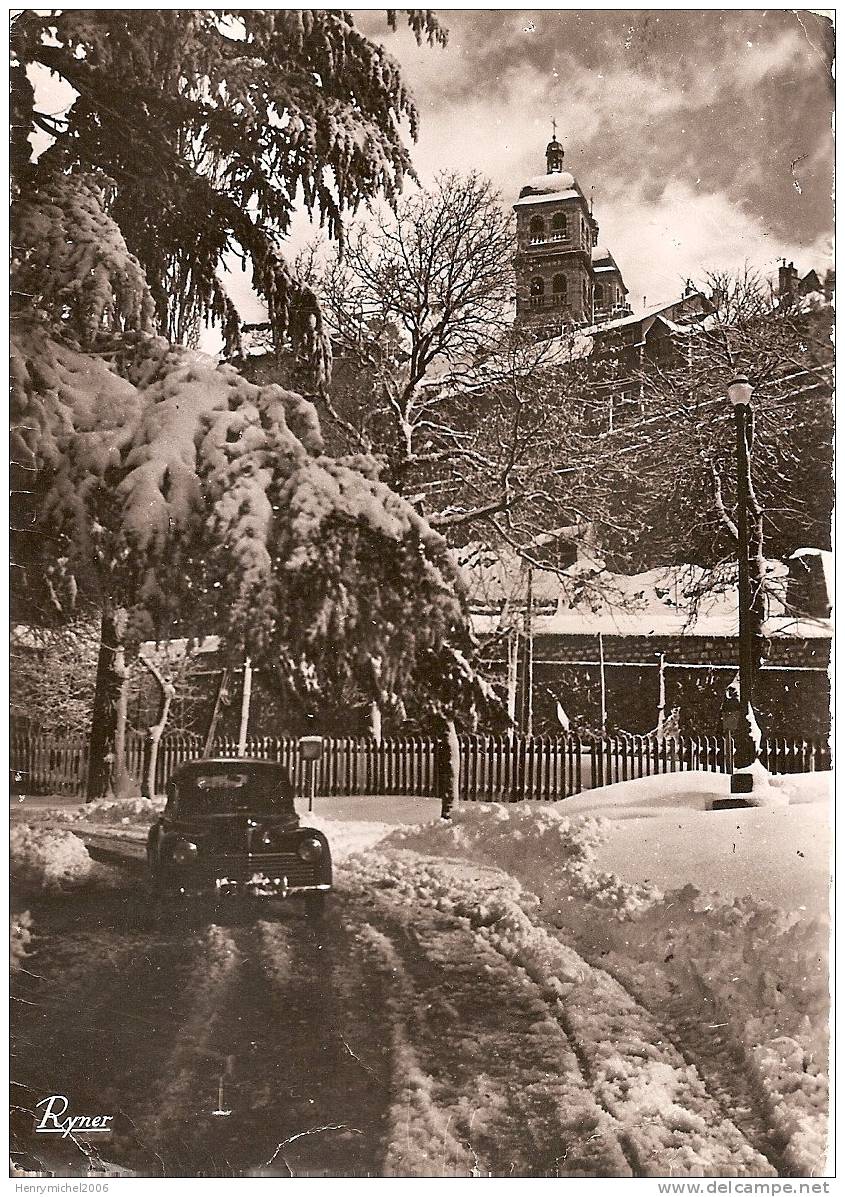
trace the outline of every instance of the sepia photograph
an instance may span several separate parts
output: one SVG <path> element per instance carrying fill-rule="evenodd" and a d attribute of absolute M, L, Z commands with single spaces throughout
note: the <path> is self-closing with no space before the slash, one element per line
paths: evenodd
<path fill-rule="evenodd" d="M 124 1191 L 124 1181 L 291 1179 L 499 1179 L 636 1180 L 651 1194 L 826 1194 L 836 1169 L 830 1116 L 834 419 L 834 11 L 795 9 L 91 8 L 10 9 L 10 1183 L 16 1193 Z"/>

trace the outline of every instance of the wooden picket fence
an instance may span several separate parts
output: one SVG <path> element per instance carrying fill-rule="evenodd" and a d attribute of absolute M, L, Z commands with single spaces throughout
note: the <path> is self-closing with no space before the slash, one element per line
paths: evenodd
<path fill-rule="evenodd" d="M 732 771 L 732 745 L 728 737 L 672 737 L 622 735 L 590 738 L 564 733 L 558 736 L 460 735 L 460 798 L 480 801 L 559 800 L 587 789 L 644 776 L 690 770 Z M 423 737 L 386 738 L 379 743 L 371 738 L 327 738 L 322 759 L 316 765 L 316 793 L 323 795 L 396 794 L 414 796 L 437 796 L 441 748 L 435 739 Z M 12 732 L 10 749 L 13 788 L 21 793 L 83 795 L 88 757 L 86 738 Z M 774 774 L 830 770 L 831 754 L 828 740 L 770 737 L 762 743 L 761 761 Z M 306 765 L 300 758 L 296 737 L 247 737 L 246 753 L 249 757 L 282 761 L 291 772 L 299 793 L 306 792 Z M 176 733 L 161 740 L 155 790 L 162 793 L 167 777 L 180 763 L 202 757 L 203 738 Z M 144 736 L 130 735 L 127 746 L 128 766 L 136 778 L 143 774 Z M 236 756 L 238 743 L 232 737 L 220 737 L 212 745 L 213 756 Z"/>

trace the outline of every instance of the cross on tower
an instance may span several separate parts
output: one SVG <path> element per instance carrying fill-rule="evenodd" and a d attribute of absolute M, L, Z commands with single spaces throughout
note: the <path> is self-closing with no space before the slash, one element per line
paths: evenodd
<path fill-rule="evenodd" d="M 553 116 L 552 120 L 553 132 L 553 140 L 556 139 L 556 120 Z"/>

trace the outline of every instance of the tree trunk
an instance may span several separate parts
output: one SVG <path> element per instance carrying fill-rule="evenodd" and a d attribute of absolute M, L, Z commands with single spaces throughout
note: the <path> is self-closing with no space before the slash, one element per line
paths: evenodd
<path fill-rule="evenodd" d="M 103 612 L 101 622 L 101 636 L 89 739 L 89 761 L 86 785 L 86 801 L 92 801 L 107 795 L 118 776 L 126 773 L 125 752 L 126 702 L 127 704 L 124 636 L 127 616 L 123 610 L 106 608 Z M 121 722 L 119 745 L 118 740 L 118 726 Z M 118 748 L 122 754 L 118 759 Z"/>
<path fill-rule="evenodd" d="M 665 713 L 666 699 L 665 674 L 665 657 L 662 653 L 658 655 L 658 703 L 657 714 L 656 735 L 661 739 L 664 734 Z"/>
<path fill-rule="evenodd" d="M 460 772 L 460 746 L 454 721 L 446 719 L 444 732 L 438 743 L 439 766 L 438 773 L 438 785 L 441 802 L 441 818 L 450 819 L 452 807 L 459 798 Z"/>
<path fill-rule="evenodd" d="M 380 745 L 382 741 L 382 712 L 377 702 L 371 702 L 369 709 L 369 724 L 370 734 L 375 741 Z"/>
<path fill-rule="evenodd" d="M 129 685 L 129 671 L 126 664 L 126 651 L 124 643 L 119 643 L 115 648 L 113 664 L 113 671 L 117 684 L 113 762 L 111 782 L 111 791 L 115 797 L 127 797 L 135 790 L 134 780 L 130 775 L 127 767 L 126 736 L 128 717 Z"/>
<path fill-rule="evenodd" d="M 533 586 L 533 569 L 529 566 L 527 574 L 526 605 L 524 619 L 523 654 L 523 707 L 522 730 L 528 736 L 533 735 L 533 697 L 534 675 Z"/>
<path fill-rule="evenodd" d="M 160 742 L 167 722 L 170 707 L 175 694 L 175 686 L 146 658 L 140 655 L 139 659 L 155 679 L 159 687 L 160 697 L 158 717 L 157 722 L 148 729 L 145 766 L 142 781 L 142 796 L 152 798 L 155 794 L 155 783 Z"/>
<path fill-rule="evenodd" d="M 244 658 L 242 696 L 237 754 L 240 758 L 246 755 L 246 747 L 251 700 L 253 672 L 250 657 Z"/>

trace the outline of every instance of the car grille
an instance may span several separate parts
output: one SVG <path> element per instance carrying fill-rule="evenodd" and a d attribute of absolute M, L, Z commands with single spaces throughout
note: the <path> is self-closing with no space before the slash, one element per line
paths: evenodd
<path fill-rule="evenodd" d="M 238 855 L 217 855 L 203 862 L 202 871 L 213 876 L 239 882 L 246 882 L 256 873 L 262 873 L 271 879 L 286 877 L 290 886 L 305 885 L 315 885 L 318 881 L 317 869 L 313 863 L 303 861 L 294 853 L 268 853 L 254 856 Z"/>

